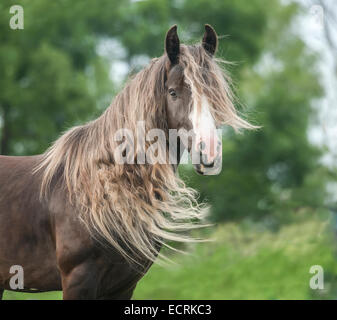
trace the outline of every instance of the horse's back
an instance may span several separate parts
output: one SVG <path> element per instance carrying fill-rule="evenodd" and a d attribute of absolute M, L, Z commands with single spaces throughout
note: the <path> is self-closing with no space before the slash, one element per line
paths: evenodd
<path fill-rule="evenodd" d="M 38 161 L 40 156 L 21 157 L 7 156 L 0 156 L 0 218 L 5 215 L 14 214 L 17 210 L 22 210 L 26 211 L 31 206 L 35 207 L 38 202 L 40 180 L 40 175 L 34 175 L 33 170 Z"/>

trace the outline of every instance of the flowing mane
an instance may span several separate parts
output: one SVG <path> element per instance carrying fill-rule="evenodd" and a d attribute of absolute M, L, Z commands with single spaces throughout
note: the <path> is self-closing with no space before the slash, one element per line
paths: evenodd
<path fill-rule="evenodd" d="M 204 217 L 207 209 L 204 205 L 198 204 L 196 191 L 187 187 L 177 175 L 171 164 L 116 164 L 113 151 L 119 144 L 112 138 L 118 129 L 127 128 L 135 132 L 137 121 L 144 120 L 146 130 L 157 128 L 168 131 L 166 119 L 166 94 L 165 83 L 169 62 L 167 55 L 151 60 L 149 65 L 129 80 L 124 89 L 117 95 L 104 113 L 97 119 L 82 126 L 72 128 L 61 136 L 44 154 L 36 170 L 43 172 L 41 191 L 41 197 L 52 197 L 55 176 L 60 178 L 59 183 L 63 183 L 72 202 L 79 210 L 81 220 L 94 237 L 114 247 L 129 260 L 136 261 L 145 257 L 153 262 L 159 254 L 157 243 L 165 245 L 166 240 L 183 241 L 193 241 L 181 232 L 200 226 L 198 222 Z M 192 96 L 197 99 L 204 93 L 210 102 L 212 114 L 218 125 L 229 125 L 236 129 L 253 127 L 240 117 L 233 106 L 233 95 L 230 88 L 230 80 L 220 66 L 221 61 L 210 57 L 201 45 L 187 46 L 181 45 L 179 63 L 183 67 L 185 80 L 191 89 Z"/>

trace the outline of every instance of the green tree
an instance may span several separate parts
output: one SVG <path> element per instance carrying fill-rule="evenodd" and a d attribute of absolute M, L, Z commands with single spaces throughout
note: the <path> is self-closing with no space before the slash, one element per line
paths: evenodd
<path fill-rule="evenodd" d="M 116 25 L 119 9 L 123 5 L 123 1 L 67 1 L 21 0 L 20 4 L 24 10 L 24 30 L 12 30 L 8 24 L 12 16 L 9 11 L 14 1 L 5 0 L 0 2 L 0 68 L 1 72 L 0 85 L 0 114 L 1 118 L 0 137 L 0 154 L 31 154 L 42 152 L 63 130 L 77 122 L 92 118 L 94 113 L 108 105 L 113 95 L 113 88 L 108 76 L 108 70 L 107 65 L 103 58 L 99 56 L 96 49 L 99 42 L 103 37 L 112 36 L 116 33 Z"/>

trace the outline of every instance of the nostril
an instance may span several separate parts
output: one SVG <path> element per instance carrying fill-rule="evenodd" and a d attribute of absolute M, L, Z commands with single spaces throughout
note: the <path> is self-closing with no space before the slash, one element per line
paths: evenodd
<path fill-rule="evenodd" d="M 212 168 L 214 166 L 215 162 L 214 160 L 210 161 L 208 161 L 208 159 L 207 155 L 203 154 L 201 154 L 201 163 L 204 167 L 208 168 Z"/>
<path fill-rule="evenodd" d="M 213 168 L 214 166 L 214 161 L 210 163 L 203 163 L 203 166 L 207 168 Z"/>

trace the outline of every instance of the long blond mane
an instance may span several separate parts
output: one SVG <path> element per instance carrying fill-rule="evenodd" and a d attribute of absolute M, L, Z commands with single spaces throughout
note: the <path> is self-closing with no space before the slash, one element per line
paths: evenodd
<path fill-rule="evenodd" d="M 41 197 L 50 197 L 52 193 L 53 179 L 60 172 L 71 201 L 78 209 L 80 219 L 94 237 L 98 237 L 114 247 L 130 261 L 136 262 L 146 258 L 154 262 L 159 254 L 159 245 L 166 245 L 167 240 L 180 241 L 192 241 L 183 231 L 200 226 L 206 212 L 205 206 L 198 203 L 196 191 L 186 186 L 170 164 L 117 164 L 112 151 L 117 147 L 117 143 L 113 138 L 115 131 L 121 128 L 128 128 L 135 132 L 137 121 L 143 120 L 147 130 L 157 128 L 167 131 L 166 113 L 165 82 L 169 59 L 165 55 L 152 61 L 148 66 L 133 77 L 116 97 L 104 113 L 97 119 L 82 126 L 74 127 L 61 136 L 47 151 L 36 169 L 43 171 Z M 197 98 L 206 93 L 212 107 L 212 113 L 217 123 L 229 125 L 236 129 L 253 127 L 240 117 L 233 106 L 233 96 L 230 89 L 229 80 L 217 61 L 208 55 L 201 45 L 189 46 L 181 45 L 179 63 L 183 66 L 185 81 L 190 86 L 193 98 Z"/>

